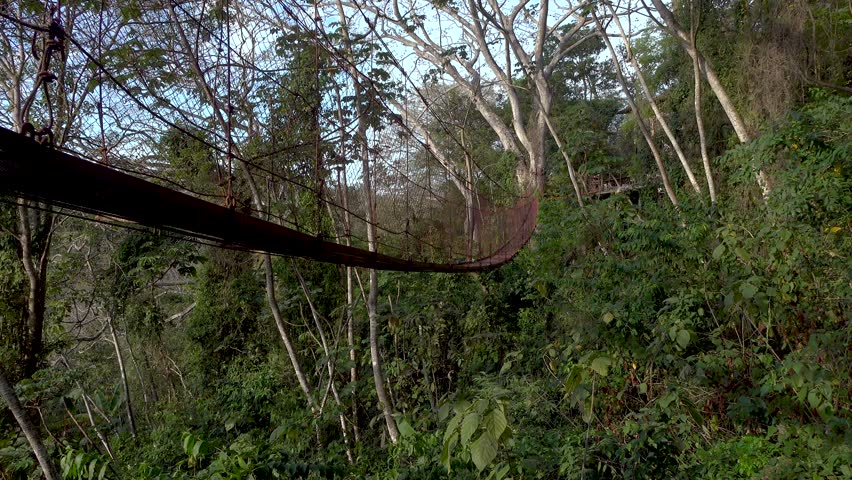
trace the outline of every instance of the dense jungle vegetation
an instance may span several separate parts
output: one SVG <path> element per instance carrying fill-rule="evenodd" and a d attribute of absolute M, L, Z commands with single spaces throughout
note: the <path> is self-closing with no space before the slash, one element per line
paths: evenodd
<path fill-rule="evenodd" d="M 7 405 L 16 396 L 61 479 L 174 479 L 209 478 L 544 479 L 653 478 L 764 479 L 852 479 L 852 125 L 852 5 L 845 1 L 679 0 L 667 5 L 714 68 L 745 128 L 740 136 L 704 75 L 698 77 L 703 133 L 696 125 L 695 63 L 676 34 L 651 21 L 632 38 L 629 53 L 611 32 L 617 63 L 591 22 L 584 45 L 567 53 L 552 73 L 550 119 L 582 182 L 596 176 L 630 179 L 635 188 L 622 193 L 577 198 L 561 148 L 545 134 L 543 190 L 536 234 L 512 262 L 488 272 L 462 274 L 378 272 L 374 292 L 362 268 L 352 298 L 347 298 L 346 268 L 302 259 L 274 258 L 267 273 L 262 256 L 179 240 L 156 231 L 111 227 L 58 213 L 47 228 L 28 230 L 43 214 L 0 203 L 0 361 L 4 407 L 0 414 L 0 479 L 40 478 L 43 473 L 29 441 Z M 211 183 L 204 150 L 177 135 L 157 139 L 169 169 L 197 184 Z M 474 152 L 509 184 L 516 180 L 512 154 L 497 149 L 497 136 L 483 117 L 472 114 L 464 127 Z M 379 400 L 372 371 L 367 289 L 376 293 L 377 347 L 388 400 Z M 660 109 L 694 170 L 702 191 L 696 192 L 652 109 Z M 463 95 L 448 95 L 441 107 L 454 118 L 472 103 Z M 511 125 L 513 110 L 505 94 L 488 97 L 498 115 Z M 526 105 L 534 80 L 519 67 L 512 77 Z M 654 149 L 661 155 L 679 205 L 674 206 L 655 165 Z M 3 2 L 4 15 L 40 8 L 38 2 Z M 716 184 L 712 202 L 701 164 L 704 149 Z M 42 306 L 29 280 L 34 265 L 43 279 Z M 587 2 L 583 15 L 607 15 L 607 2 Z M 288 96 L 281 91 L 277 122 L 287 122 Z M 438 71 L 426 91 L 450 90 Z M 34 309 L 40 308 L 44 324 L 33 332 Z M 298 78 L 285 78 L 295 90 L 310 88 Z M 317 53 L 308 49 L 291 61 L 313 59 Z M 352 317 L 352 350 L 347 343 L 347 319 Z M 281 328 L 288 330 L 292 351 L 284 347 Z M 450 8 L 457 2 L 432 2 L 435 8 Z M 301 360 L 301 374 L 293 370 L 293 355 Z"/>

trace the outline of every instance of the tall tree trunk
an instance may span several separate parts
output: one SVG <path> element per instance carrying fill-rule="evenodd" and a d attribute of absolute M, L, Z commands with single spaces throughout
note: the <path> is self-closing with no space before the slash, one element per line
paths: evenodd
<path fill-rule="evenodd" d="M 29 419 L 14 390 L 7 381 L 2 367 L 0 367 L 0 395 L 12 413 L 28 441 L 41 467 L 44 477 L 48 480 L 58 480 L 61 478 L 44 445 L 39 436 L 35 427 Z"/>
<path fill-rule="evenodd" d="M 361 159 L 364 192 L 366 205 L 366 214 L 368 249 L 372 252 L 377 252 L 377 234 L 375 220 L 375 203 L 369 161 L 369 152 L 366 138 L 368 126 L 365 116 L 367 112 L 363 111 L 361 87 L 359 83 L 360 75 L 352 62 L 349 69 L 353 82 L 353 92 L 357 123 L 356 138 L 358 153 Z M 376 392 L 383 414 L 390 439 L 394 443 L 398 441 L 399 433 L 392 411 L 392 407 L 387 393 L 378 343 L 378 322 L 377 303 L 378 289 L 377 274 L 374 269 L 369 269 L 369 292 L 366 304 L 368 315 L 371 362 Z M 343 33 L 344 47 L 349 61 L 354 62 L 350 42 L 348 27 L 341 0 L 337 0 L 336 4 L 342 27 Z"/>
<path fill-rule="evenodd" d="M 369 332 L 369 340 L 372 370 L 377 397 L 384 417 L 390 439 L 393 443 L 397 442 L 399 435 L 390 400 L 386 389 L 381 357 L 378 342 L 379 331 L 377 306 L 378 290 L 377 273 L 375 269 L 369 269 L 369 288 L 366 305 L 368 314 Z M 369 161 L 369 154 L 366 142 L 366 122 L 362 120 L 363 115 L 357 107 L 359 120 L 358 135 L 362 165 L 363 184 L 366 203 L 366 211 L 368 246 L 370 252 L 377 252 L 377 231 L 375 221 L 375 203 Z M 356 97 L 356 105 L 360 105 L 360 90 L 356 84 L 354 88 Z"/>
<path fill-rule="evenodd" d="M 122 383 L 126 413 L 131 434 L 134 439 L 136 438 L 136 423 L 131 400 L 128 380 L 122 352 L 119 343 L 118 338 L 111 314 L 107 314 L 107 321 L 115 351 Z"/>
<path fill-rule="evenodd" d="M 607 4 L 612 15 L 612 17 L 627 50 L 627 56 L 636 72 L 640 85 L 644 92 L 653 111 L 663 130 L 670 142 L 686 174 L 689 181 L 696 193 L 701 193 L 701 189 L 681 147 L 657 103 L 655 97 L 648 84 L 640 65 L 632 51 L 630 39 L 624 29 L 614 8 L 609 4 Z"/>
<path fill-rule="evenodd" d="M 717 203 L 717 195 L 709 157 L 707 147 L 705 128 L 703 118 L 701 97 L 702 93 L 702 84 L 700 64 L 696 55 L 692 56 L 694 83 L 694 109 L 697 129 L 699 136 L 699 147 L 711 201 L 712 205 Z M 697 31 L 700 23 L 700 13 L 696 12 L 694 1 L 690 3 L 691 15 L 691 45 L 696 46 Z"/>
<path fill-rule="evenodd" d="M 349 358 L 351 364 L 349 381 L 353 389 L 352 398 L 353 434 L 356 443 L 360 442 L 360 427 L 359 423 L 360 411 L 357 396 L 357 391 L 354 389 L 357 384 L 358 378 L 357 353 L 355 347 L 355 330 L 353 310 L 354 302 L 353 267 L 346 267 L 347 311 L 347 343 Z"/>
<path fill-rule="evenodd" d="M 154 375 L 154 371 L 151 365 L 148 354 L 147 349 L 143 347 L 142 352 L 145 365 L 145 369 L 148 373 L 148 383 L 151 387 L 152 403 L 156 404 L 159 403 L 159 394 L 157 389 L 156 382 Z"/>
<path fill-rule="evenodd" d="M 345 270 L 346 294 L 346 321 L 348 356 L 351 363 L 349 375 L 349 381 L 352 388 L 352 422 L 354 439 L 356 443 L 360 442 L 359 409 L 356 387 L 358 378 L 357 354 L 355 345 L 354 294 L 353 268 L 346 265 Z M 346 158 L 346 137 L 344 116 L 340 93 L 338 84 L 335 84 L 335 96 L 337 104 L 337 113 L 340 130 L 340 155 L 343 163 L 338 174 L 338 182 L 341 194 L 341 204 L 343 208 L 343 241 L 346 246 L 351 246 L 351 217 L 349 207 L 349 197 Z M 330 209 L 330 205 L 326 205 Z M 338 243 L 342 240 L 338 239 Z"/>
<path fill-rule="evenodd" d="M 138 362 L 136 359 L 134 351 L 127 332 L 127 328 L 125 325 L 125 338 L 130 356 L 130 359 L 136 373 L 140 386 L 140 390 L 143 396 L 145 418 L 146 422 L 150 423 L 149 411 L 150 407 L 148 392 L 143 374 Z"/>
<path fill-rule="evenodd" d="M 297 267 L 295 260 L 291 260 L 292 264 L 293 270 L 297 277 L 304 295 L 308 304 L 320 340 L 320 344 L 326 359 L 326 366 L 329 379 L 329 388 L 339 411 L 338 415 L 342 434 L 346 450 L 346 455 L 350 464 L 354 462 L 354 458 L 351 450 L 346 419 L 344 413 L 343 405 L 335 383 L 335 378 L 336 374 L 332 360 L 332 355 L 321 319 L 319 311 L 317 310 L 303 277 Z"/>
<path fill-rule="evenodd" d="M 549 117 L 546 113 L 544 117 L 549 131 L 565 161 L 576 197 L 579 205 L 582 210 L 585 207 L 583 197 L 579 185 L 575 170 L 572 161 L 560 139 Z"/>
<path fill-rule="evenodd" d="M 381 356 L 379 351 L 378 342 L 377 293 L 378 289 L 377 280 L 377 272 L 372 268 L 369 272 L 369 291 L 367 305 L 369 320 L 369 339 L 371 354 L 371 361 L 373 374 L 377 397 L 381 407 L 391 442 L 395 443 L 398 441 L 399 433 L 392 411 L 392 406 L 385 385 Z"/>
<path fill-rule="evenodd" d="M 636 118 L 637 124 L 651 151 L 656 163 L 666 192 L 670 200 L 674 206 L 678 206 L 679 202 L 672 187 L 660 153 L 646 124 L 637 105 L 630 92 L 628 84 L 624 77 L 615 51 L 596 14 L 592 12 L 598 32 L 608 48 L 609 53 L 614 66 L 617 79 L 621 86 L 630 107 Z"/>
<path fill-rule="evenodd" d="M 81 383 L 77 380 L 75 380 L 75 384 L 80 391 L 81 395 L 90 425 L 95 430 L 96 434 L 101 442 L 110 458 L 114 460 L 114 454 L 107 438 L 97 426 L 89 402 L 89 398 Z M 70 365 L 64 354 L 60 354 L 60 360 L 67 370 L 71 371 Z"/>
<path fill-rule="evenodd" d="M 468 260 L 471 261 L 476 257 L 475 251 L 480 244 L 481 236 L 482 212 L 477 207 L 479 203 L 474 181 L 473 166 L 474 163 L 467 145 L 467 123 L 470 107 L 465 111 L 465 117 L 461 124 L 460 137 L 461 146 L 464 153 L 464 187 L 461 191 L 465 206 L 465 220 L 464 227 L 467 245 L 466 252 Z"/>
<path fill-rule="evenodd" d="M 275 278 L 272 266 L 272 260 L 270 254 L 262 254 L 264 269 L 267 301 L 277 328 L 287 351 L 290 362 L 299 384 L 306 397 L 307 402 L 312 412 L 317 413 L 319 409 L 306 375 L 300 363 L 297 352 L 288 332 L 277 302 L 275 291 Z M 189 60 L 189 66 L 195 75 L 193 79 L 209 104 L 215 120 L 229 138 L 231 129 L 230 120 L 230 112 L 226 111 L 228 118 L 222 112 L 222 102 L 217 100 L 214 90 L 206 79 L 204 72 L 199 63 L 197 53 L 193 51 L 192 47 L 174 9 L 174 5 L 170 1 L 168 11 L 177 37 Z M 252 200 L 258 212 L 263 212 L 269 221 L 268 213 L 264 205 L 257 184 L 246 165 L 239 169 L 249 186 Z M 238 147 L 229 141 L 229 148 L 238 151 Z M 227 151 L 230 156 L 234 151 Z"/>
<path fill-rule="evenodd" d="M 287 351 L 290 361 L 299 384 L 306 397 L 309 406 L 313 413 L 318 412 L 318 407 L 310 385 L 307 380 L 307 376 L 301 366 L 297 353 L 288 333 L 278 305 L 275 293 L 274 276 L 271 257 L 269 254 L 263 254 L 263 258 L 266 282 L 267 300 L 277 328 Z"/>
<path fill-rule="evenodd" d="M 378 342 L 379 331 L 377 306 L 378 288 L 377 273 L 375 269 L 369 269 L 369 289 L 367 299 L 367 304 L 369 331 L 369 340 L 372 370 L 377 397 L 383 414 L 391 442 L 396 443 L 399 437 L 399 433 L 393 413 L 392 406 L 386 389 L 381 357 Z M 364 191 L 367 203 L 366 210 L 368 245 L 370 252 L 377 252 L 377 236 L 375 220 L 375 208 L 368 155 L 365 133 L 359 126 L 359 140 L 361 144 L 361 151 Z M 356 96 L 359 90 L 356 86 Z M 359 113 L 359 118 L 363 117 Z"/>
<path fill-rule="evenodd" d="M 545 168 L 545 141 L 548 131 L 549 113 L 552 101 L 552 96 L 548 88 L 541 87 L 530 92 L 537 98 L 536 103 L 532 107 L 534 112 L 537 111 L 534 116 L 535 119 L 529 127 L 527 134 L 529 149 L 531 184 L 523 185 L 525 193 L 544 194 L 546 175 Z M 541 72 L 537 72 L 536 76 L 541 76 Z"/>
<path fill-rule="evenodd" d="M 28 288 L 27 307 L 27 325 L 25 347 L 22 353 L 23 361 L 23 373 L 25 378 L 31 377 L 36 371 L 43 352 L 43 333 L 46 304 L 47 278 L 47 271 L 54 219 L 53 215 L 49 210 L 37 211 L 29 208 L 26 200 L 20 199 L 21 204 L 17 207 L 18 219 L 18 239 L 21 249 L 21 261 L 26 275 Z"/>

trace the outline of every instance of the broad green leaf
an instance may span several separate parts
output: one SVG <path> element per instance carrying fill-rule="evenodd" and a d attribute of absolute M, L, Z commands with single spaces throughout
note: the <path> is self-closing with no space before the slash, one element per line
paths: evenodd
<path fill-rule="evenodd" d="M 415 431 L 412 427 L 408 422 L 408 421 L 403 418 L 398 423 L 398 427 L 400 434 L 404 437 L 409 437 L 414 435 Z"/>
<path fill-rule="evenodd" d="M 565 383 L 565 391 L 567 395 L 571 395 L 576 388 L 581 382 L 583 378 L 584 369 L 579 365 L 575 365 L 572 369 Z"/>
<path fill-rule="evenodd" d="M 505 444 L 508 440 L 512 438 L 513 434 L 512 428 L 508 426 L 504 429 L 504 430 L 501 436 L 498 440 L 502 443 Z"/>
<path fill-rule="evenodd" d="M 496 407 L 487 414 L 484 420 L 485 428 L 492 434 L 494 438 L 500 438 L 507 426 L 507 420 L 502 410 Z"/>
<path fill-rule="evenodd" d="M 808 392 L 807 399 L 810 406 L 815 409 L 818 408 L 821 402 L 821 399 L 816 389 L 813 389 Z"/>
<path fill-rule="evenodd" d="M 451 452 L 453 447 L 456 442 L 458 437 L 458 433 L 453 433 L 449 438 L 445 440 L 441 453 L 440 459 L 442 464 L 447 467 L 449 473 L 451 467 Z"/>
<path fill-rule="evenodd" d="M 717 260 L 721 258 L 721 257 L 724 253 L 725 249 L 725 245 L 724 244 L 720 244 L 714 249 L 712 253 L 712 257 Z"/>
<path fill-rule="evenodd" d="M 483 470 L 493 461 L 497 454 L 497 444 L 496 439 L 492 436 L 490 432 L 486 430 L 479 438 L 472 443 L 470 448 L 471 458 L 479 471 Z"/>
<path fill-rule="evenodd" d="M 472 412 L 472 413 L 465 417 L 462 423 L 461 428 L 461 442 L 463 445 L 468 443 L 473 434 L 477 429 L 480 423 L 480 416 L 476 412 Z"/>
<path fill-rule="evenodd" d="M 438 416 L 438 420 L 441 421 L 445 420 L 449 415 L 451 407 L 451 406 L 450 402 L 445 402 L 439 407 Z"/>
<path fill-rule="evenodd" d="M 201 449 L 204 443 L 204 441 L 202 440 L 198 440 L 193 447 L 192 452 L 192 456 L 198 458 L 201 452 Z"/>
<path fill-rule="evenodd" d="M 450 436 L 455 433 L 463 417 L 461 414 L 456 414 L 450 421 L 445 432 L 444 439 L 445 444 L 450 437 Z"/>
<path fill-rule="evenodd" d="M 193 441 L 193 437 L 189 434 L 185 434 L 183 440 L 183 449 L 185 454 L 189 455 L 191 451 L 191 444 Z"/>
<path fill-rule="evenodd" d="M 612 365 L 612 361 L 609 357 L 601 355 L 595 358 L 592 362 L 590 368 L 597 373 L 602 376 L 606 376 L 608 373 L 608 368 Z"/>
<path fill-rule="evenodd" d="M 661 407 L 665 410 L 666 408 L 667 410 L 669 406 L 677 397 L 677 395 L 673 393 L 669 393 L 658 400 Z"/>
<path fill-rule="evenodd" d="M 687 398 L 682 400 L 688 412 L 697 425 L 703 425 L 703 417 L 693 402 Z"/>
<path fill-rule="evenodd" d="M 741 293 L 742 293 L 744 298 L 749 299 L 753 298 L 758 289 L 757 287 L 749 283 L 743 283 L 740 288 Z"/>
<path fill-rule="evenodd" d="M 689 343 L 690 339 L 690 333 L 686 330 L 680 330 L 677 334 L 676 340 L 681 349 L 685 349 Z"/>
<path fill-rule="evenodd" d="M 453 406 L 453 410 L 457 413 L 462 413 L 466 411 L 471 405 L 469 401 L 465 400 L 460 400 L 456 402 L 455 402 Z"/>
<path fill-rule="evenodd" d="M 583 403 L 583 407 L 582 418 L 584 422 L 588 424 L 592 422 L 593 416 L 593 405 L 591 401 L 591 398 L 587 398 Z"/>
<path fill-rule="evenodd" d="M 269 443 L 274 443 L 283 433 L 286 429 L 284 426 L 280 426 L 273 430 L 269 437 Z"/>
<path fill-rule="evenodd" d="M 673 326 L 669 328 L 668 333 L 669 337 L 673 342 L 676 339 L 678 331 L 678 326 Z"/>

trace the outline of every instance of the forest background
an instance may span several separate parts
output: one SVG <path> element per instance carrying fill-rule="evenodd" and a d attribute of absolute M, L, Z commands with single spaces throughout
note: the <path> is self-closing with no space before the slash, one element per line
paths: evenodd
<path fill-rule="evenodd" d="M 65 1 L 53 12 L 41 2 L 20 0 L 0 4 L 0 82 L 3 126 L 21 131 L 27 118 L 53 124 L 53 143 L 98 157 L 121 157 L 130 147 L 106 148 L 126 136 L 151 155 L 149 168 L 199 192 L 218 190 L 217 163 L 202 130 L 152 132 L 110 116 L 110 97 L 121 98 L 95 62 L 107 62 L 137 97 L 166 104 L 161 92 L 192 91 L 169 106 L 190 123 L 228 130 L 228 145 L 260 155 L 303 182 L 324 185 L 349 168 L 352 191 L 343 194 L 366 219 L 364 248 L 378 248 L 376 225 L 389 218 L 389 191 L 371 187 L 370 179 L 387 175 L 370 164 L 376 143 L 402 137 L 393 122 L 403 117 L 419 142 L 410 155 L 435 188 L 466 207 L 418 233 L 428 238 L 475 237 L 472 199 L 486 188 L 535 192 L 540 202 L 536 232 L 513 261 L 490 271 L 461 274 L 385 272 L 222 249 L 148 230 L 109 226 L 31 201 L 4 196 L 0 211 L 0 388 L 7 409 L 0 412 L 0 479 L 71 478 L 850 478 L 852 270 L 852 3 L 840 0 L 692 0 L 633 2 L 578 1 L 506 4 L 490 1 L 276 3 L 211 1 Z M 265 204 L 252 186 L 250 167 L 238 164 L 226 185 L 237 202 L 261 204 L 333 233 L 350 229 L 307 198 L 286 196 Z M 71 38 L 79 31 L 97 58 L 54 54 L 50 98 L 36 97 L 39 66 L 31 54 L 51 39 L 25 27 L 48 23 L 54 16 Z M 238 54 L 273 57 L 285 67 L 263 82 L 223 81 L 223 68 L 203 68 L 232 25 Z M 180 102 L 192 96 L 205 108 L 181 110 Z M 345 123 L 353 133 L 319 141 Z M 594 191 L 600 184 L 618 185 L 613 194 Z M 285 131 L 292 150 L 275 149 Z M 317 168 L 320 154 L 339 163 Z M 407 73 L 395 54 L 420 70 Z M 262 118 L 250 115 L 259 103 L 266 106 Z M 321 50 L 319 37 L 335 46 Z"/>

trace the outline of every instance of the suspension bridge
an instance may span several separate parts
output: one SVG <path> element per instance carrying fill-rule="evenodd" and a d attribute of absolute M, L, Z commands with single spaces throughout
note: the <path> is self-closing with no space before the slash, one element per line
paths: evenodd
<path fill-rule="evenodd" d="M 361 72 L 373 66 L 358 65 L 316 25 L 300 44 L 309 68 L 297 71 L 291 54 L 272 56 L 256 43 L 246 47 L 248 33 L 231 34 L 229 21 L 212 22 L 205 13 L 171 2 L 166 7 L 140 12 L 130 28 L 124 18 L 102 10 L 65 15 L 56 8 L 15 16 L 3 13 L 3 21 L 15 27 L 11 47 L 31 44 L 31 55 L 19 57 L 22 90 L 32 92 L 20 104 L 4 106 L 17 114 L 14 124 L 0 129 L 0 192 L 7 202 L 72 214 L 125 227 L 143 226 L 219 247 L 305 258 L 351 266 L 404 271 L 460 272 L 486 270 L 510 261 L 529 240 L 536 226 L 538 203 L 535 193 L 505 187 L 505 182 L 491 177 L 463 142 L 465 125 L 446 120 L 446 113 L 406 79 L 391 94 Z M 403 111 L 386 99 L 401 97 L 417 106 Z M 424 135 L 425 125 L 442 138 L 443 147 Z M 334 70 L 335 84 L 319 77 L 322 70 Z"/>

